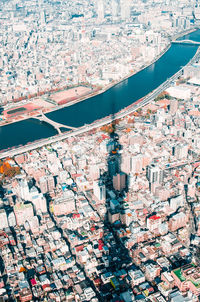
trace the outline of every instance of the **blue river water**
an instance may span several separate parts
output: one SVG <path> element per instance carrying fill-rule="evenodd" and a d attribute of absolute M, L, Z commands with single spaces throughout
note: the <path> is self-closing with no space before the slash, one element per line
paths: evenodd
<path fill-rule="evenodd" d="M 48 118 L 60 123 L 71 126 L 79 127 L 109 115 L 114 112 L 117 112 L 141 98 L 153 90 L 168 78 L 174 74 L 192 58 L 197 50 L 197 46 L 189 45 L 173 44 L 167 52 L 156 62 L 142 71 L 123 81 L 103 93 L 76 104 L 47 114 Z M 57 134 L 56 130 L 51 126 L 33 119 L 30 119 L 0 127 L 0 150 L 10 148 L 14 146 L 22 145 L 40 139 L 49 137 Z M 199 30 L 183 37 L 186 39 L 200 41 L 200 30 Z"/>

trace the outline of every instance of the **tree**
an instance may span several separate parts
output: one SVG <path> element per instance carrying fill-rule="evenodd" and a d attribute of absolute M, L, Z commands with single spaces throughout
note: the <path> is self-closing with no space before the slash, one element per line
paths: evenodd
<path fill-rule="evenodd" d="M 160 100 L 165 98 L 166 99 L 171 99 L 171 97 L 168 92 L 164 91 L 158 95 L 155 99 L 155 103 L 156 102 Z"/>
<path fill-rule="evenodd" d="M 11 166 L 8 162 L 3 162 L 2 164 L 1 162 L 0 169 L 0 175 L 1 173 L 3 178 L 8 177 L 12 178 L 13 177 L 16 175 L 20 174 L 20 168 L 15 166 L 16 167 Z"/>

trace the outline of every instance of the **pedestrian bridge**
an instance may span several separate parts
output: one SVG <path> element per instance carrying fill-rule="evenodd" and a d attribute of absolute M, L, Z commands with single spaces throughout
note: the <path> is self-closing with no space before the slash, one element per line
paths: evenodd
<path fill-rule="evenodd" d="M 38 115 L 34 117 L 33 118 L 47 123 L 51 125 L 57 130 L 58 134 L 62 134 L 61 130 L 60 129 L 60 128 L 64 128 L 73 130 L 77 129 L 77 128 L 70 126 L 65 125 L 60 123 L 58 123 L 52 120 L 45 116 L 43 112 L 41 111 L 42 112 Z"/>
<path fill-rule="evenodd" d="M 196 45 L 200 45 L 200 42 L 191 40 L 187 39 L 189 40 L 173 40 L 172 43 L 175 44 L 181 44 Z"/>

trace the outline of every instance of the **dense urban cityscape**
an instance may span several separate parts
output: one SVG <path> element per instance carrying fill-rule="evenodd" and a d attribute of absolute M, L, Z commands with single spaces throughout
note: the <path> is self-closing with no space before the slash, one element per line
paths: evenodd
<path fill-rule="evenodd" d="M 75 1 L 41 1 L 5 1 L 1 11 L 1 58 L 0 62 L 1 74 L 1 102 L 5 104 L 14 99 L 57 88 L 84 83 L 91 85 L 104 86 L 115 80 L 120 80 L 128 74 L 139 70 L 141 66 L 153 60 L 169 44 L 169 36 L 192 27 L 194 18 L 192 5 L 181 7 L 177 1 L 143 2 L 138 6 L 138 1 L 125 0 L 120 2 L 114 0 L 110 1 L 85 1 L 81 4 Z M 162 14 L 162 10 L 168 11 Z M 171 8 L 172 2 L 175 6 Z"/>
<path fill-rule="evenodd" d="M 200 101 L 200 32 L 200 4 L 198 0 L 84 0 L 80 1 L 26 0 L 1 0 L 0 11 L 0 103 L 1 109 L 0 116 L 0 301 L 54 301 L 129 302 L 133 301 L 160 302 L 200 302 Z M 172 43 L 183 44 L 182 52 L 187 48 L 193 49 L 190 60 L 146 96 L 125 107 L 118 112 L 107 113 L 103 118 L 82 127 L 76 127 L 68 121 L 62 122 L 52 120 L 44 114 L 66 106 L 70 107 L 107 91 L 117 84 L 130 86 L 123 81 L 149 66 L 156 69 L 154 64 L 172 47 Z M 45 122 L 54 127 L 58 134 L 35 142 L 30 138 L 30 144 L 17 146 L 4 150 L 1 130 L 33 116 L 41 127 Z M 148 83 L 144 80 L 138 89 L 144 90 Z M 114 108 L 116 99 L 112 97 L 110 106 Z M 81 111 L 72 117 L 77 120 Z M 21 137 L 17 131 L 12 135 Z"/>
<path fill-rule="evenodd" d="M 200 15 L 200 10 L 196 6 L 196 1 L 138 1 L 124 0 L 96 1 L 85 1 L 81 3 L 74 1 L 13 1 L 4 1 L 0 13 L 0 26 L 1 30 L 0 41 L 1 45 L 0 72 L 0 101 L 6 112 L 1 116 L 3 120 L 16 117 L 15 112 L 6 110 L 17 106 L 12 104 L 23 100 L 22 106 L 18 109 L 17 113 L 32 113 L 38 109 L 51 110 L 53 106 L 64 104 L 112 84 L 136 72 L 153 61 L 168 48 L 172 37 L 181 32 L 193 29 L 196 18 Z M 62 89 L 62 92 L 51 94 L 50 93 Z M 67 87 L 72 89 L 63 90 Z M 73 89 L 74 85 L 78 89 Z"/>

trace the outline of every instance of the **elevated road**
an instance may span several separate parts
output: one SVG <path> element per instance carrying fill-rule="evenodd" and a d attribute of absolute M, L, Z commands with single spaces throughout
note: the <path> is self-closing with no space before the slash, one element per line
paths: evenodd
<path fill-rule="evenodd" d="M 173 40 L 172 43 L 175 44 L 180 44 L 195 45 L 200 45 L 200 42 L 191 40 Z"/>
<path fill-rule="evenodd" d="M 77 129 L 77 128 L 70 126 L 65 125 L 60 123 L 58 123 L 46 117 L 42 111 L 41 111 L 40 115 L 32 117 L 35 119 L 39 119 L 37 120 L 43 121 L 53 126 L 58 132 L 58 134 L 62 134 L 62 133 L 60 129 L 60 128 L 64 128 L 73 130 Z"/>
<path fill-rule="evenodd" d="M 194 160 L 194 159 L 192 160 L 186 160 L 179 162 L 181 161 L 166 164 L 164 167 L 164 170 L 169 170 L 181 167 L 188 165 L 194 164 L 199 162 L 199 159 Z"/>
<path fill-rule="evenodd" d="M 91 130 L 102 126 L 112 122 L 113 120 L 122 118 L 136 111 L 146 105 L 150 103 L 163 91 L 172 85 L 174 81 L 176 81 L 182 74 L 185 67 L 193 64 L 196 60 L 200 59 L 200 53 L 199 47 L 195 55 L 184 67 L 158 87 L 154 91 L 150 93 L 139 102 L 133 103 L 130 107 L 125 108 L 115 115 L 115 117 L 111 116 L 105 117 L 104 119 L 98 120 L 93 123 L 89 125 L 84 125 L 83 127 L 73 130 L 69 131 L 66 133 L 61 134 L 28 144 L 24 146 L 16 148 L 14 147 L 11 149 L 6 151 L 0 152 L 0 159 L 15 156 L 15 155 L 30 151 L 34 149 L 43 147 L 43 146 L 57 142 L 70 137 L 76 136 Z M 67 128 L 69 126 L 63 125 Z"/>

